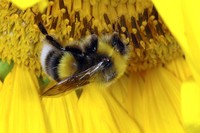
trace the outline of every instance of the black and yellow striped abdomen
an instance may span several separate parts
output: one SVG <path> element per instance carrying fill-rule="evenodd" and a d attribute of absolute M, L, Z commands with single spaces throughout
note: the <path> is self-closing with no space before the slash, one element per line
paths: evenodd
<path fill-rule="evenodd" d="M 77 69 L 77 64 L 75 59 L 73 55 L 69 52 L 65 52 L 58 50 L 46 42 L 45 41 L 41 54 L 41 62 L 42 66 L 47 74 L 54 79 L 54 80 L 59 81 L 65 78 L 74 74 Z"/>

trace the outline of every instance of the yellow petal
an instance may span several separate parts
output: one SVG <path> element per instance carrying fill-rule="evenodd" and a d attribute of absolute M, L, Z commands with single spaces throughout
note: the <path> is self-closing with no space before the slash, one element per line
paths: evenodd
<path fill-rule="evenodd" d="M 187 46 L 181 46 L 185 48 L 189 47 L 185 51 L 188 57 L 189 65 L 190 63 L 191 70 L 193 73 L 193 75 L 198 84 L 200 85 L 200 64 L 199 60 L 200 52 L 200 40 L 199 36 L 200 24 L 199 14 L 197 10 L 200 6 L 200 1 L 196 0 L 194 1 L 185 0 L 182 4 L 183 20 L 185 29 L 185 33 L 187 41 Z"/>
<path fill-rule="evenodd" d="M 147 72 L 142 74 L 134 73 L 127 76 L 129 77 L 123 77 L 117 85 L 122 90 L 118 90 L 118 88 L 113 88 L 112 93 L 119 102 L 127 111 L 130 116 L 138 122 L 141 126 L 145 133 L 184 133 L 184 128 L 182 122 L 181 110 L 180 103 L 180 81 L 172 73 L 161 67 L 150 70 Z"/>
<path fill-rule="evenodd" d="M 35 4 L 39 3 L 39 7 L 41 11 L 45 10 L 43 9 L 46 8 L 48 4 L 47 5 L 48 1 L 46 0 L 28 0 L 30 1 L 22 0 L 9 0 L 18 7 L 24 10 L 35 5 Z"/>
<path fill-rule="evenodd" d="M 188 131 L 194 133 L 192 132 L 196 131 L 200 132 L 200 99 L 200 90 L 197 84 L 191 79 L 191 80 L 187 82 L 182 85 L 181 93 L 182 111 L 184 119 L 184 121 L 186 125 Z"/>
<path fill-rule="evenodd" d="M 81 119 L 80 116 L 78 109 L 77 102 L 78 100 L 76 95 L 75 92 L 73 92 L 65 96 L 57 97 L 44 97 L 43 100 L 44 108 L 47 115 L 50 126 L 53 133 L 81 133 L 82 125 Z"/>
<path fill-rule="evenodd" d="M 200 102 L 197 96 L 199 96 L 200 84 L 200 61 L 199 63 L 200 44 L 199 31 L 200 27 L 199 22 L 200 24 L 199 14 L 197 10 L 200 6 L 200 1 L 194 0 L 195 1 L 186 0 L 182 1 L 182 0 L 171 1 L 173 0 L 164 1 L 160 2 L 159 0 L 153 0 L 159 12 L 172 32 L 178 40 L 185 53 L 187 61 L 189 65 L 194 78 L 193 83 L 187 83 L 183 85 L 182 89 L 182 103 L 183 109 L 182 107 L 184 121 L 185 121 L 187 126 L 191 132 L 197 131 L 198 132 L 200 131 L 199 118 L 200 117 L 194 117 L 199 115 L 200 113 L 200 108 L 194 106 L 199 106 Z M 191 108 L 189 107 L 193 108 L 195 109 L 189 109 Z"/>
<path fill-rule="evenodd" d="M 2 82 L 0 80 L 0 92 L 2 88 Z"/>
<path fill-rule="evenodd" d="M 17 6 L 22 9 L 25 9 L 34 5 L 40 1 L 41 0 L 31 0 L 27 2 L 26 0 L 10 0 L 11 2 Z"/>
<path fill-rule="evenodd" d="M 181 110 L 180 103 L 180 80 L 178 79 L 172 74 L 166 70 L 161 67 L 148 72 L 145 76 L 144 80 L 145 82 L 145 88 L 143 93 L 144 99 L 144 113 L 148 121 L 146 122 L 145 123 L 146 128 L 152 132 L 153 133 L 157 132 L 158 133 L 162 132 L 171 133 L 180 133 L 184 132 L 184 128 L 182 122 Z M 159 123 L 158 126 L 155 124 L 152 125 L 152 123 Z"/>
<path fill-rule="evenodd" d="M 0 92 L 0 132 L 3 133 L 37 133 L 41 132 L 43 133 L 47 132 L 49 133 L 46 128 L 46 125 L 43 113 L 39 95 L 38 94 L 38 85 L 36 77 L 34 73 L 29 71 L 26 69 L 19 66 L 15 66 L 5 79 L 3 86 Z"/>
<path fill-rule="evenodd" d="M 141 128 L 140 130 L 137 124 L 127 113 L 106 90 L 104 87 L 103 89 L 101 85 L 97 84 L 99 85 L 89 85 L 83 92 L 80 98 L 78 103 L 83 122 L 83 132 L 88 133 L 134 133 L 141 132 Z"/>
<path fill-rule="evenodd" d="M 179 58 L 165 65 L 167 70 L 171 72 L 175 76 L 183 82 L 189 78 L 192 77 L 192 74 L 190 69 L 189 68 L 188 64 L 185 59 L 181 57 L 182 58 Z"/>

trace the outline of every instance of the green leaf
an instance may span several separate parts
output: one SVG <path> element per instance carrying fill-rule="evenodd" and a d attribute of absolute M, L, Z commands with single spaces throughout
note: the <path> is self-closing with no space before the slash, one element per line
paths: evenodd
<path fill-rule="evenodd" d="M 12 69 L 14 65 L 14 63 L 12 62 L 8 63 L 6 62 L 2 62 L 4 61 L 0 60 L 0 80 L 3 81 L 7 75 Z"/>

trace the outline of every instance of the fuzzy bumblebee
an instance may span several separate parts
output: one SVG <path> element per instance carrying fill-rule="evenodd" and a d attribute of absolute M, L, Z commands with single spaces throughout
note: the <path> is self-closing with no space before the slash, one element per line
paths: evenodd
<path fill-rule="evenodd" d="M 51 36 L 47 32 L 45 28 L 42 23 L 39 23 L 39 28 L 41 32 L 46 36 L 43 42 L 43 47 L 41 53 L 41 63 L 44 70 L 48 75 L 58 82 L 56 85 L 44 91 L 42 95 L 50 96 L 60 94 L 72 89 L 75 89 L 90 83 L 92 82 L 96 82 L 103 85 L 108 86 L 117 79 L 123 75 L 127 68 L 129 57 L 129 51 L 128 44 L 121 40 L 119 36 L 116 32 L 110 35 L 104 35 L 99 38 L 96 34 L 92 34 L 82 39 L 73 42 L 69 44 L 65 47 L 63 47 Z"/>

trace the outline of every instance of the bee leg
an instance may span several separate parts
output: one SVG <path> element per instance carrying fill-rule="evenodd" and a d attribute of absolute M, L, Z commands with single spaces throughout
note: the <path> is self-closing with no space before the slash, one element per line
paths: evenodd
<path fill-rule="evenodd" d="M 56 48 L 63 51 L 65 49 L 60 45 L 61 44 L 57 42 L 52 36 L 48 35 L 48 33 L 45 27 L 44 26 L 41 22 L 39 22 L 38 27 L 42 33 L 43 34 L 46 36 L 46 40 L 50 42 L 49 43 L 55 47 Z"/>
<path fill-rule="evenodd" d="M 121 40 L 118 33 L 114 32 L 111 38 L 111 45 L 122 55 L 124 55 L 126 51 L 125 46 L 125 45 Z"/>
<path fill-rule="evenodd" d="M 96 34 L 92 34 L 90 37 L 88 45 L 85 47 L 85 50 L 86 54 L 90 54 L 95 53 L 97 52 L 98 44 L 98 38 Z"/>
<path fill-rule="evenodd" d="M 83 89 L 81 88 L 79 88 L 75 91 L 78 98 L 79 99 L 83 91 Z"/>

